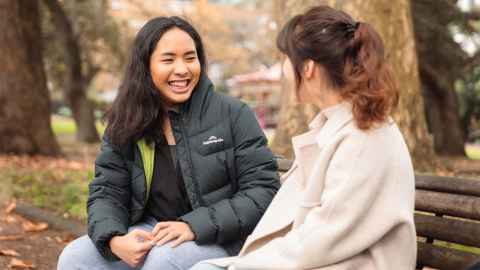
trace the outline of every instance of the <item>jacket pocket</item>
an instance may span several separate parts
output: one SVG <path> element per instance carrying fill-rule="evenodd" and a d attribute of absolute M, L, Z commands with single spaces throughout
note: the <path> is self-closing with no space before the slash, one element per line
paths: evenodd
<path fill-rule="evenodd" d="M 198 152 L 203 156 L 206 156 L 223 151 L 227 148 L 225 143 L 222 141 L 213 143 L 208 144 L 204 144 L 207 142 L 203 142 L 198 148 Z"/>

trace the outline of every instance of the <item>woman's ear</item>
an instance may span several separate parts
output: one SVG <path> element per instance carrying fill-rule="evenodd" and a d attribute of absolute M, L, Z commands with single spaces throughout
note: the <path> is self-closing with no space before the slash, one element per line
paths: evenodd
<path fill-rule="evenodd" d="M 311 79 L 314 75 L 316 66 L 314 61 L 310 59 L 309 59 L 305 61 L 303 68 L 304 77 L 307 79 Z"/>

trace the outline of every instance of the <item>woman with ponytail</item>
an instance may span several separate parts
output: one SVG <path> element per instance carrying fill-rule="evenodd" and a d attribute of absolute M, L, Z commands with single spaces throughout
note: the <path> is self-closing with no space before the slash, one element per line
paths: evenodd
<path fill-rule="evenodd" d="M 414 270 L 416 260 L 416 236 L 413 218 L 414 206 L 414 174 L 408 150 L 400 130 L 390 116 L 398 101 L 398 91 L 392 74 L 386 61 L 383 43 L 378 33 L 368 23 L 356 22 L 346 13 L 324 6 L 319 6 L 293 18 L 284 27 L 277 39 L 277 46 L 284 55 L 283 72 L 300 103 L 313 103 L 321 111 L 311 123 L 309 131 L 292 139 L 296 159 L 291 169 L 282 176 L 282 186 L 252 234 L 248 238 L 238 256 L 203 262 L 194 266 L 193 270 L 222 269 L 248 270 L 259 269 L 384 270 Z"/>

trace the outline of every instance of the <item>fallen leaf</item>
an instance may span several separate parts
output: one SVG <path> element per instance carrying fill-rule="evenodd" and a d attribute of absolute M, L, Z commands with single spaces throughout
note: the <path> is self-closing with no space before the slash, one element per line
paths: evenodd
<path fill-rule="evenodd" d="M 22 221 L 22 226 L 25 232 L 37 232 L 42 231 L 48 229 L 48 224 L 44 222 L 39 223 L 35 223 L 28 221 L 24 221 L 23 223 Z"/>
<path fill-rule="evenodd" d="M 8 266 L 9 268 L 18 269 L 32 269 L 36 267 L 31 263 L 23 261 L 15 258 L 12 258 Z"/>
<path fill-rule="evenodd" d="M 76 239 L 77 238 L 73 235 L 69 235 L 71 234 L 68 235 L 63 237 L 57 236 L 55 236 L 55 240 L 59 243 L 67 244 L 68 243 Z"/>
<path fill-rule="evenodd" d="M 16 202 L 15 200 L 13 201 L 6 207 L 5 212 L 7 215 L 11 213 L 16 207 Z"/>
<path fill-rule="evenodd" d="M 18 219 L 15 216 L 11 215 L 7 215 L 5 218 L 5 220 L 6 222 L 11 224 L 12 223 L 17 223 Z"/>
<path fill-rule="evenodd" d="M 3 249 L 5 250 L 0 250 L 0 255 L 6 256 L 17 257 L 20 255 L 19 253 L 14 250 L 10 249 Z"/>
<path fill-rule="evenodd" d="M 0 241 L 10 241 L 22 239 L 25 237 L 22 235 L 3 235 L 5 236 L 0 235 Z"/>

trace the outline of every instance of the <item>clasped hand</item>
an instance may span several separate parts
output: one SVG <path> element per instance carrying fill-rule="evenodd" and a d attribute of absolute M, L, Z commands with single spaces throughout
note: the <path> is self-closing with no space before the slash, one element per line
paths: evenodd
<path fill-rule="evenodd" d="M 181 222 L 158 222 L 151 233 L 140 229 L 133 230 L 125 235 L 113 237 L 110 241 L 110 247 L 113 253 L 116 255 L 131 267 L 137 267 L 142 263 L 149 250 L 154 246 L 161 246 L 172 241 L 171 247 L 174 248 L 184 242 L 194 240 L 194 234 L 187 223 Z"/>

